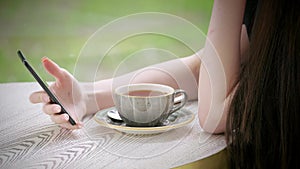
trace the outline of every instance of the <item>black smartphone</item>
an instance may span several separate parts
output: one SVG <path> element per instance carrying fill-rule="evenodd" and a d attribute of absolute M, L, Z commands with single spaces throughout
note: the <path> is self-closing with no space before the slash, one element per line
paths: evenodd
<path fill-rule="evenodd" d="M 53 103 L 57 104 L 61 106 L 61 112 L 58 114 L 67 114 L 69 117 L 69 121 L 71 125 L 76 125 L 76 123 L 70 115 L 59 101 L 56 96 L 52 93 L 48 87 L 48 85 L 41 79 L 33 68 L 28 62 L 23 54 L 19 49 L 17 52 L 17 53 L 20 58 L 22 62 L 28 70 L 33 76 L 40 85 L 49 96 L 50 98 L 50 102 Z"/>

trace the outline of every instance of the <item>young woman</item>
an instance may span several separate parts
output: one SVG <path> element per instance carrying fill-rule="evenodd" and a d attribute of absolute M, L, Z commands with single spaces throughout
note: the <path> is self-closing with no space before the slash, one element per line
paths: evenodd
<path fill-rule="evenodd" d="M 200 51 L 191 56 L 167 62 L 144 69 L 118 78 L 123 79 L 123 83 L 133 83 L 146 82 L 166 84 L 175 88 L 179 87 L 187 91 L 190 99 L 198 99 L 198 112 L 200 124 L 206 132 L 217 133 L 225 133 L 227 138 L 229 156 L 232 168 L 300 168 L 296 153 L 300 152 L 295 136 L 300 132 L 299 128 L 300 72 L 300 55 L 299 51 L 300 27 L 299 1 L 287 0 L 259 1 L 258 3 L 248 0 L 245 14 L 246 0 L 235 0 L 229 1 L 215 0 L 205 47 Z M 53 121 L 63 127 L 70 129 L 77 129 L 83 126 L 81 120 L 85 115 L 95 113 L 97 110 L 113 106 L 112 90 L 115 79 L 102 80 L 94 83 L 81 84 L 66 71 L 45 57 L 43 64 L 46 70 L 55 77 L 56 81 L 51 87 L 77 122 L 76 126 L 69 125 L 68 116 L 61 114 L 57 114 L 61 109 L 58 105 L 49 103 L 49 98 L 45 92 L 41 91 L 33 93 L 30 97 L 31 102 L 36 103 L 44 102 L 43 111 L 51 116 Z M 243 18 L 248 22 L 247 26 L 243 25 Z M 189 69 L 191 71 L 183 71 L 184 67 Z"/>

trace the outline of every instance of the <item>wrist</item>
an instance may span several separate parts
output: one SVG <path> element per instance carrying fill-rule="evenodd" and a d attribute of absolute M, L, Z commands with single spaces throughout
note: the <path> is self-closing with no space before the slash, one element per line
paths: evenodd
<path fill-rule="evenodd" d="M 82 83 L 82 86 L 85 99 L 84 99 L 86 110 L 86 114 L 93 114 L 102 109 L 104 109 L 110 107 L 114 105 L 113 102 L 111 88 L 111 80 L 103 80 L 101 81 L 89 83 Z"/>

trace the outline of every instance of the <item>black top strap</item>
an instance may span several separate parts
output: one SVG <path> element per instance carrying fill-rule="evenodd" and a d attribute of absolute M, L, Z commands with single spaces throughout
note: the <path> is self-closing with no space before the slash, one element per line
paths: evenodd
<path fill-rule="evenodd" d="M 246 26 L 248 35 L 251 40 L 251 34 L 254 21 L 255 17 L 256 10 L 258 5 L 258 0 L 247 0 L 246 5 L 244 16 L 244 20 L 243 22 Z"/>

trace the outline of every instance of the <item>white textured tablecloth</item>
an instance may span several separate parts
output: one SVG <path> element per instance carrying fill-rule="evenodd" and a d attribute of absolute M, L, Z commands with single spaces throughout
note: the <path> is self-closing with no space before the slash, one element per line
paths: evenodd
<path fill-rule="evenodd" d="M 223 135 L 211 135 L 202 131 L 198 123 L 197 116 L 195 120 L 187 126 L 156 135 L 135 135 L 125 134 L 114 130 L 99 126 L 92 118 L 85 118 L 85 126 L 82 130 L 71 131 L 61 128 L 51 122 L 49 117 L 41 112 L 42 104 L 34 105 L 28 102 L 29 94 L 34 91 L 42 89 L 35 83 L 8 83 L 4 84 L 0 84 L 0 168 L 87 168 L 135 168 L 139 169 L 144 168 L 170 168 L 182 165 L 202 159 L 218 152 L 222 150 L 227 146 Z M 197 108 L 197 102 L 190 102 L 184 107 L 196 113 Z"/>

